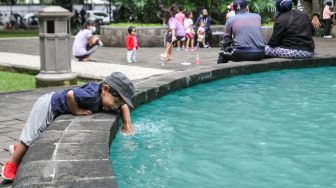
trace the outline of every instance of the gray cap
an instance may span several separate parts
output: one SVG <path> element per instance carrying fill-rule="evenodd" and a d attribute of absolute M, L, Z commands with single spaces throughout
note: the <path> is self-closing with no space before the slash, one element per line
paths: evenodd
<path fill-rule="evenodd" d="M 123 73 L 119 72 L 114 72 L 110 74 L 112 75 L 107 76 L 103 82 L 104 82 L 116 90 L 118 93 L 123 99 L 130 107 L 134 108 L 133 104 L 132 104 L 131 100 L 135 92 L 134 86 L 133 84 Z"/>

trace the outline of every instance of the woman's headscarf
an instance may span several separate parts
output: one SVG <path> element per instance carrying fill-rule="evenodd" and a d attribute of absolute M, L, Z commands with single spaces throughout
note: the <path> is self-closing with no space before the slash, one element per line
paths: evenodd
<path fill-rule="evenodd" d="M 286 11 L 292 10 L 292 0 L 276 0 L 276 8 L 279 13 L 288 12 Z"/>

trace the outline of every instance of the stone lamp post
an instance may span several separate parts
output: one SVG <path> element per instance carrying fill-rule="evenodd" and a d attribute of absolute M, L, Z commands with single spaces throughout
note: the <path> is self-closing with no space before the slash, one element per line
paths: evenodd
<path fill-rule="evenodd" d="M 63 86 L 72 85 L 77 83 L 77 75 L 71 71 L 71 58 L 70 35 L 70 19 L 73 14 L 67 10 L 61 7 L 57 6 L 53 6 L 45 8 L 37 14 L 39 21 L 39 28 L 40 50 L 40 73 L 36 77 L 36 83 L 37 87 L 59 86 Z"/>

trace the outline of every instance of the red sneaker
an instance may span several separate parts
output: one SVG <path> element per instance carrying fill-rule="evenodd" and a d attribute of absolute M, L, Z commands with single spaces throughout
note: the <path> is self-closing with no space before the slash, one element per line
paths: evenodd
<path fill-rule="evenodd" d="M 17 164 L 13 162 L 12 163 L 8 162 L 6 162 L 2 169 L 2 174 L 1 174 L 4 179 L 13 181 L 15 179 L 17 171 Z"/>
<path fill-rule="evenodd" d="M 16 145 L 9 145 L 9 150 L 10 156 L 12 156 L 16 149 Z"/>

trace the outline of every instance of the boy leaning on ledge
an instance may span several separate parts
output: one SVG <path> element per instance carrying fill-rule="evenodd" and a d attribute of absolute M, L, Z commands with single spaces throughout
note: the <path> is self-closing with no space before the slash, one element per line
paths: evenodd
<path fill-rule="evenodd" d="M 88 83 L 78 88 L 67 89 L 59 92 L 54 92 L 43 95 L 36 101 L 31 111 L 27 121 L 20 135 L 20 142 L 10 148 L 10 152 L 13 153 L 9 161 L 6 162 L 2 169 L 2 177 L 7 180 L 13 181 L 15 179 L 18 166 L 21 160 L 28 148 L 52 122 L 57 117 L 64 114 L 85 115 L 89 115 L 95 112 L 104 111 L 117 111 L 121 110 L 121 114 L 123 119 L 123 123 L 122 132 L 130 135 L 134 134 L 134 130 L 131 121 L 129 106 L 134 108 L 131 99 L 134 94 L 134 87 L 132 83 L 123 73 L 117 72 L 113 72 L 110 76 L 106 77 L 104 81 L 100 84 L 94 83 Z"/>

